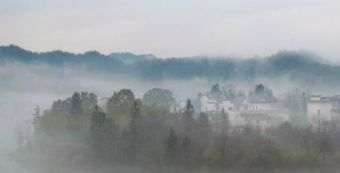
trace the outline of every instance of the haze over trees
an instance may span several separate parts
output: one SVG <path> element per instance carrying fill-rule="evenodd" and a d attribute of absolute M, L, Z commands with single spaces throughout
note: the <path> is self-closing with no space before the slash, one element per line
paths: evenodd
<path fill-rule="evenodd" d="M 53 95 L 53 98 L 63 98 L 53 102 L 49 108 L 36 108 L 34 112 L 34 133 L 30 134 L 26 128 L 17 131 L 18 154 L 14 157 L 22 164 L 28 167 L 44 167 L 48 170 L 57 170 L 62 172 L 71 165 L 83 169 L 91 168 L 94 173 L 101 167 L 110 168 L 124 166 L 154 172 L 191 172 L 248 171 L 253 170 L 265 171 L 282 170 L 294 171 L 299 170 L 319 170 L 336 169 L 339 158 L 340 131 L 334 122 L 328 122 L 317 128 L 310 128 L 307 123 L 307 95 L 309 90 L 299 89 L 290 90 L 279 97 L 272 93 L 278 89 L 265 82 L 252 86 L 257 80 L 268 79 L 274 81 L 282 79 L 311 86 L 316 83 L 332 86 L 338 86 L 340 66 L 321 63 L 309 54 L 301 52 L 280 52 L 269 57 L 237 60 L 233 59 L 198 57 L 161 59 L 151 55 L 136 55 L 129 53 L 116 53 L 105 55 L 95 51 L 78 54 L 56 51 L 41 53 L 27 51 L 13 45 L 0 47 L 0 66 L 15 67 L 14 71 L 30 65 L 44 67 L 35 69 L 34 75 L 23 73 L 30 70 L 23 69 L 20 74 L 20 78 L 11 79 L 10 92 L 17 91 L 17 81 L 28 78 L 18 88 L 25 88 L 34 83 L 28 90 L 35 90 L 33 94 L 52 91 L 39 89 L 50 87 L 48 79 L 52 76 L 57 78 L 53 83 L 53 93 L 63 92 L 64 87 L 68 89 L 62 96 Z M 226 99 L 236 103 L 241 103 L 245 100 L 252 101 L 274 101 L 280 98 L 283 102 L 283 106 L 289 111 L 290 121 L 264 130 L 253 126 L 232 126 L 231 117 L 227 109 L 214 113 L 215 119 L 211 119 L 212 114 L 200 111 L 199 103 L 192 95 L 198 93 L 198 87 L 210 88 L 211 83 L 230 80 L 248 81 L 243 86 L 235 82 L 237 87 L 246 87 L 250 92 L 238 90 L 232 85 L 225 86 L 217 84 L 212 86 L 209 92 L 216 100 Z M 82 69 L 88 74 L 97 74 L 83 79 L 89 85 L 77 84 L 79 75 L 76 70 L 75 75 L 64 81 L 68 69 Z M 123 78 L 134 79 L 134 81 L 120 86 Z M 6 81 L 13 76 L 4 74 L 2 79 Z M 72 92 L 79 88 L 92 92 Z M 43 76 L 40 80 L 35 79 L 36 73 Z M 125 88 L 130 86 L 135 89 L 111 89 L 120 87 Z M 178 92 L 184 85 L 188 85 L 185 91 Z M 122 75 L 119 81 L 112 75 Z M 191 80 L 200 81 L 189 86 Z M 147 83 L 142 89 L 139 82 Z M 50 70 L 57 71 L 50 74 L 45 72 Z M 20 99 L 28 96 L 20 93 Z M 3 97 L 4 100 L 17 98 Z M 96 78 L 105 76 L 97 82 Z M 59 77 L 59 71 L 64 72 Z M 63 97 L 66 92 L 69 96 Z"/>
<path fill-rule="evenodd" d="M 65 99 L 55 101 L 51 108 L 35 115 L 35 134 L 31 145 L 24 147 L 30 157 L 34 157 L 38 152 L 41 158 L 49 158 L 53 164 L 61 164 L 59 159 L 81 165 L 85 163 L 92 166 L 97 165 L 105 166 L 126 165 L 143 168 L 153 172 L 172 172 L 178 169 L 185 172 L 198 171 L 241 170 L 248 171 L 257 169 L 269 172 L 276 169 L 289 170 L 312 169 L 317 165 L 319 169 L 333 168 L 331 163 L 335 163 L 339 158 L 338 154 L 340 143 L 340 130 L 330 124 L 314 129 L 307 126 L 299 126 L 286 122 L 276 127 L 269 128 L 265 130 L 250 126 L 235 127 L 230 124 L 228 112 L 223 109 L 217 115 L 221 121 L 211 122 L 208 114 L 196 111 L 189 98 L 183 110 L 173 111 L 172 107 L 174 99 L 170 90 L 155 88 L 146 92 L 142 100 L 135 97 L 134 93 L 127 88 L 114 93 L 105 103 L 99 106 L 96 94 L 86 92 L 76 92 L 71 96 Z M 254 94 L 262 96 L 272 96 L 269 87 L 260 84 L 255 86 Z M 64 154 L 57 154 L 52 151 L 48 154 L 44 152 L 53 148 L 68 152 Z M 216 85 L 212 87 L 212 92 L 219 92 L 220 88 Z M 297 95 L 293 97 L 288 95 L 287 101 L 299 99 Z M 300 110 L 299 105 L 292 106 L 287 103 L 294 110 Z M 39 158 L 37 162 L 45 162 Z M 252 92 L 248 97 L 253 97 Z"/>

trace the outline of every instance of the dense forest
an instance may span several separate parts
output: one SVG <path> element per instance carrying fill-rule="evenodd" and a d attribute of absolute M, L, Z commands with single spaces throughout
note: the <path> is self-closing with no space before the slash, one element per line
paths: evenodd
<path fill-rule="evenodd" d="M 294 82 L 305 84 L 312 84 L 337 85 L 340 78 L 340 66 L 325 63 L 321 63 L 320 57 L 313 54 L 301 51 L 300 52 L 282 51 L 268 57 L 258 57 L 245 59 L 234 57 L 210 57 L 206 56 L 196 57 L 186 57 L 160 58 L 150 54 L 144 55 L 137 55 L 130 53 L 114 53 L 107 55 L 102 54 L 96 51 L 90 51 L 80 54 L 71 53 L 58 50 L 49 52 L 43 52 L 39 53 L 26 50 L 14 45 L 0 46 L 0 64 L 11 62 L 18 62 L 26 64 L 46 64 L 62 68 L 67 67 L 76 67 L 97 72 L 104 72 L 110 74 L 127 74 L 141 79 L 154 80 L 179 79 L 183 79 L 202 78 L 215 81 L 238 80 L 256 80 L 257 78 L 280 79 L 284 78 Z"/>
<path fill-rule="evenodd" d="M 218 121 L 210 121 L 209 115 L 197 111 L 189 98 L 183 109 L 173 109 L 175 98 L 170 90 L 156 88 L 147 91 L 141 99 L 135 97 L 134 93 L 128 89 L 123 89 L 109 97 L 101 105 L 95 93 L 81 92 L 75 92 L 72 96 L 62 100 L 54 101 L 51 108 L 41 112 L 38 107 L 34 114 L 34 133 L 32 137 L 24 138 L 24 135 L 19 136 L 20 154 L 17 159 L 23 163 L 32 162 L 41 165 L 57 165 L 58 170 L 62 172 L 65 165 L 77 165 L 85 168 L 98 166 L 103 167 L 108 166 L 127 165 L 131 167 L 140 167 L 151 172 L 210 172 L 226 170 L 235 171 L 263 171 L 286 170 L 290 172 L 297 170 L 329 171 L 336 170 L 336 164 L 340 158 L 340 129 L 331 122 L 316 128 L 305 126 L 299 126 L 286 122 L 277 127 L 262 129 L 250 126 L 235 127 L 230 124 L 227 111 L 223 110 L 214 116 L 218 116 Z"/>

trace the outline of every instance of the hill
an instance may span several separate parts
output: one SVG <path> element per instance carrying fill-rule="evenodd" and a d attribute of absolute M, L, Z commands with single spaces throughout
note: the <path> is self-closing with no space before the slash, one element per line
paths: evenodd
<path fill-rule="evenodd" d="M 0 63 L 11 62 L 18 62 L 26 64 L 31 64 L 35 63 L 56 66 L 63 66 L 82 67 L 92 71 L 120 74 L 128 74 L 143 79 L 151 80 L 174 79 L 182 79 L 203 78 L 211 80 L 230 80 L 234 79 L 241 80 L 253 80 L 259 78 L 279 79 L 283 77 L 298 82 L 314 84 L 320 82 L 327 84 L 338 84 L 340 81 L 340 66 L 324 63 L 321 58 L 306 52 L 302 52 L 282 51 L 268 57 L 262 57 L 243 59 L 223 57 L 180 57 L 163 59 L 152 55 L 138 55 L 131 53 L 114 53 L 107 55 L 102 54 L 96 51 L 90 51 L 80 54 L 71 53 L 58 50 L 49 52 L 34 52 L 27 50 L 15 45 L 0 46 Z"/>

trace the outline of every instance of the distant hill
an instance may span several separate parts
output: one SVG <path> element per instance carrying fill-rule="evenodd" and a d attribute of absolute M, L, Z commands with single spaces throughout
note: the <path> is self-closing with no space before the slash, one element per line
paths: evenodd
<path fill-rule="evenodd" d="M 122 53 L 112 53 L 109 55 L 108 56 L 112 58 L 120 61 L 124 63 L 125 64 L 131 64 L 143 61 L 150 60 L 158 58 L 151 54 L 143 55 L 137 55 L 132 53 L 126 52 Z"/>
<path fill-rule="evenodd" d="M 125 74 L 129 74 L 142 79 L 152 80 L 173 79 L 189 79 L 199 77 L 214 80 L 228 80 L 232 79 L 245 80 L 252 80 L 258 78 L 265 78 L 276 79 L 282 77 L 299 82 L 313 84 L 319 82 L 327 84 L 340 84 L 340 66 L 323 63 L 321 58 L 306 52 L 296 52 L 282 51 L 268 57 L 244 59 L 230 58 L 199 57 L 171 58 L 163 59 L 150 55 L 138 55 L 131 53 L 114 53 L 107 55 L 102 54 L 96 51 L 89 51 L 82 54 L 77 54 L 58 50 L 54 51 L 41 53 L 29 51 L 14 45 L 0 46 L 0 62 L 19 62 L 28 64 L 35 63 L 39 63 L 57 66 L 75 66 L 83 67 L 92 71 L 97 71 L 109 73 Z"/>

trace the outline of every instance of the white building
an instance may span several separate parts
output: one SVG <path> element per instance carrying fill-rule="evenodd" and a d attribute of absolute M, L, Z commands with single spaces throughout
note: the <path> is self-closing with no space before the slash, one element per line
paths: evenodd
<path fill-rule="evenodd" d="M 244 103 L 242 107 L 243 107 L 240 111 L 240 115 L 247 123 L 248 124 L 259 127 L 263 129 L 273 126 L 276 126 L 286 121 L 289 121 L 289 115 L 288 110 L 285 109 L 279 101 L 272 99 L 274 100 L 266 100 L 248 101 Z"/>
<path fill-rule="evenodd" d="M 217 112 L 222 110 L 222 106 L 221 102 L 220 102 L 217 100 L 208 95 L 204 95 L 200 97 L 200 100 L 201 112 Z"/>
<path fill-rule="evenodd" d="M 199 101 L 200 99 L 200 108 L 201 112 L 207 112 L 205 113 L 212 112 L 221 112 L 223 108 L 226 112 L 228 111 L 232 111 L 230 110 L 234 109 L 234 105 L 231 100 L 228 100 L 221 96 L 221 98 L 215 98 L 211 95 L 208 94 L 200 96 Z"/>
<path fill-rule="evenodd" d="M 242 112 L 238 115 L 243 119 L 243 125 L 249 125 L 253 127 L 257 127 L 261 129 L 265 129 L 272 126 L 271 117 L 268 115 L 263 113 L 255 112 Z M 240 125 L 242 125 L 241 123 Z"/>
<path fill-rule="evenodd" d="M 268 112 L 274 112 L 279 110 L 280 109 L 280 105 L 279 102 L 275 101 L 256 101 L 247 103 L 248 105 L 248 110 L 251 111 Z"/>
<path fill-rule="evenodd" d="M 308 121 L 311 125 L 315 126 L 319 126 L 321 123 L 338 119 L 340 114 L 340 97 L 338 96 L 326 97 L 318 95 L 312 95 L 311 97 L 310 95 L 307 105 L 307 111 Z"/>
<path fill-rule="evenodd" d="M 200 102 L 201 112 L 208 113 L 210 119 L 213 120 L 219 119 L 213 116 L 215 116 L 222 112 L 222 108 L 227 113 L 231 124 L 234 126 L 238 126 L 249 125 L 259 127 L 263 129 L 271 126 L 276 125 L 289 120 L 289 115 L 287 110 L 286 112 L 281 105 L 277 100 L 248 101 L 240 103 L 235 103 L 231 100 L 226 99 L 222 96 L 217 98 L 211 95 L 207 94 L 205 95 L 200 95 Z"/>

